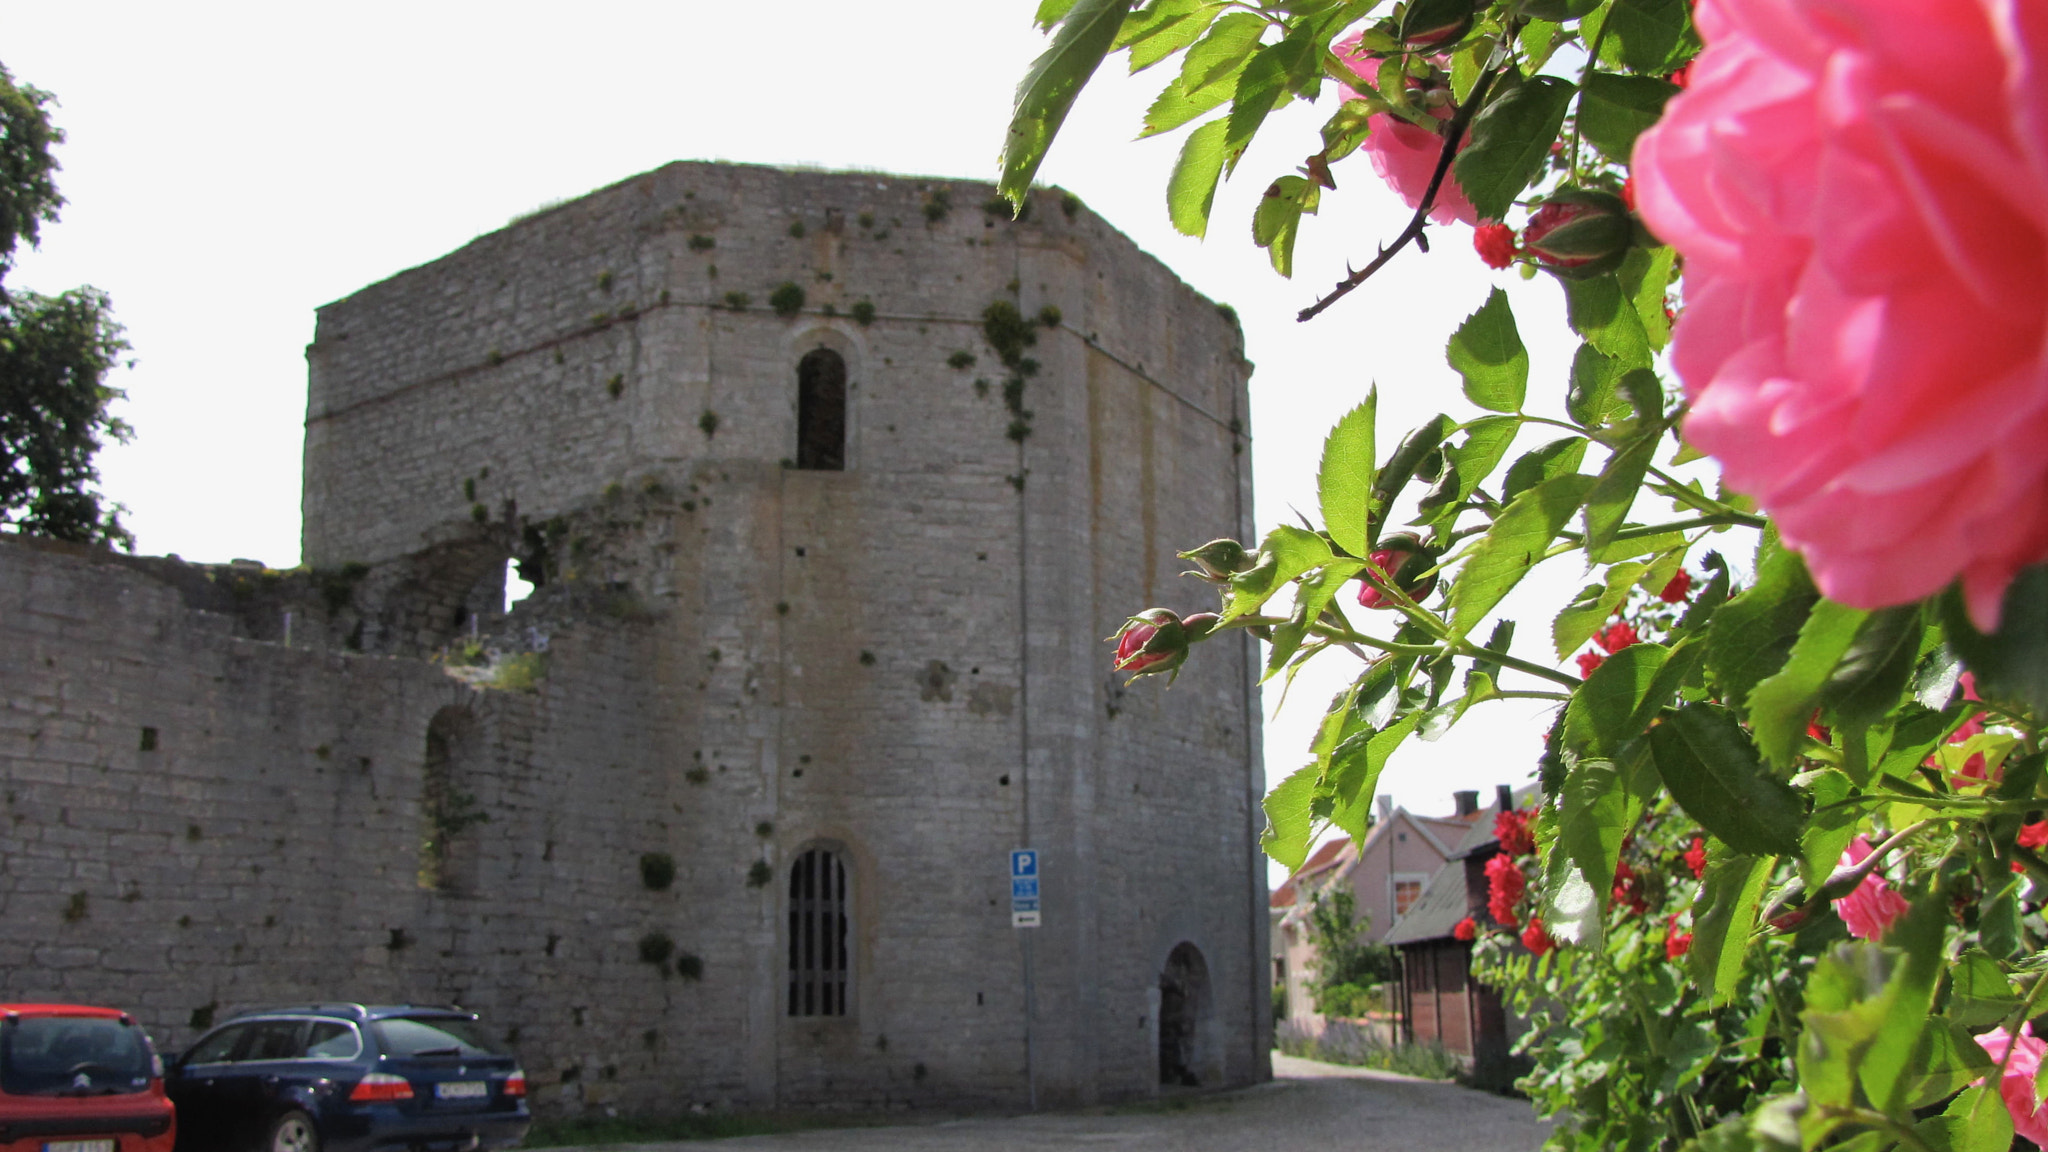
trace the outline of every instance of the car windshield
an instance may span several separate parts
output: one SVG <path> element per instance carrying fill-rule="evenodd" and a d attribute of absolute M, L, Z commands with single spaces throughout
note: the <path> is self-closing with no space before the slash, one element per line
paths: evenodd
<path fill-rule="evenodd" d="M 101 1017 L 29 1016 L 8 1018 L 0 1027 L 0 1090 L 12 1095 L 96 1095 L 138 1093 L 147 1089 L 153 1070 L 148 1044 L 140 1028 L 124 1020 Z"/>
<path fill-rule="evenodd" d="M 374 1024 L 383 1052 L 395 1058 L 452 1056 L 473 1057 L 499 1054 L 479 1034 L 473 1021 L 457 1017 L 394 1017 L 378 1021 Z"/>

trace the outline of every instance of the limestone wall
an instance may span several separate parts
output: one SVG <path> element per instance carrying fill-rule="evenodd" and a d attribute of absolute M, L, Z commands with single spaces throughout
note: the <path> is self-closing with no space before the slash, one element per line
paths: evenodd
<path fill-rule="evenodd" d="M 195 1011 L 317 998 L 455 1000 L 482 1011 L 523 1056 L 540 1108 L 1070 1103 L 1143 1096 L 1159 1090 L 1160 976 L 1176 944 L 1193 944 L 1204 964 L 1193 1058 L 1207 1084 L 1263 1077 L 1269 1033 L 1254 648 L 1240 636 L 1207 645 L 1172 688 L 1110 677 L 1104 638 L 1140 607 L 1214 605 L 1171 553 L 1220 535 L 1251 535 L 1243 363 L 1235 324 L 1080 205 L 1041 191 L 1021 225 L 983 211 L 987 185 L 679 163 L 541 214 L 323 309 L 311 350 L 305 555 L 325 573 L 365 564 L 356 597 L 286 649 L 256 613 L 224 614 L 149 564 L 0 540 L 0 764 L 12 823 L 0 855 L 0 968 L 12 994 L 126 1003 L 175 1044 L 191 1038 Z M 790 1017 L 785 1008 L 788 868 L 813 844 L 845 852 L 854 889 L 854 1010 L 844 1019 Z M 819 345 L 845 356 L 852 384 L 846 471 L 795 470 L 795 363 Z M 456 642 L 467 620 L 490 647 L 545 652 L 533 692 L 471 689 L 418 657 Z M 981 318 L 1000 299 L 1037 318 L 1034 372 L 1013 408 Z M 489 820 L 459 828 L 426 888 L 421 843 L 434 832 L 429 730 L 447 736 L 449 785 Z M 1010 928 L 1005 855 L 1027 845 L 1043 853 L 1045 927 Z M 523 552 L 546 582 L 507 618 L 481 609 L 503 557 Z M 638 942 L 657 931 L 702 965 L 699 979 L 641 962 Z M 678 878 L 660 893 L 640 883 L 642 853 L 671 856 Z M 764 305 L 782 282 L 802 284 L 805 306 L 785 318 Z"/>

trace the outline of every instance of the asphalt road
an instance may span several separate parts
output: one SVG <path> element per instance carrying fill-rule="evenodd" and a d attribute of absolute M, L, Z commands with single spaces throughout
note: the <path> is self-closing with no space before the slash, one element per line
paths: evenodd
<path fill-rule="evenodd" d="M 820 1130 L 717 1141 L 718 1152 L 1034 1152 L 1038 1150 L 1103 1149 L 1118 1152 L 1331 1152 L 1535 1152 L 1548 1131 L 1525 1103 L 1445 1084 L 1374 1071 L 1330 1065 L 1275 1054 L 1273 1082 L 1238 1091 L 1184 1096 L 1148 1106 L 1006 1117 L 986 1117 L 892 1127 Z M 557 1152 L 704 1152 L 705 1142 L 612 1145 L 604 1149 L 565 1149 Z"/>

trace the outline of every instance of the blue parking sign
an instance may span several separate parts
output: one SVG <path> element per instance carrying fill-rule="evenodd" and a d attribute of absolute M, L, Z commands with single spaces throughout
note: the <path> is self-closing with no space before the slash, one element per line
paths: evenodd
<path fill-rule="evenodd" d="M 1034 877 L 1038 876 L 1038 860 L 1036 851 L 1031 849 L 1021 849 L 1010 852 L 1012 878 Z"/>

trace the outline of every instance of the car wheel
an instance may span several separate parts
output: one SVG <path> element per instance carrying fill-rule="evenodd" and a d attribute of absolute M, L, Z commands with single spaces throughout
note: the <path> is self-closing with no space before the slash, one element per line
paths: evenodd
<path fill-rule="evenodd" d="M 303 1111 L 294 1110 L 282 1114 L 270 1125 L 267 1136 L 259 1146 L 260 1152 L 318 1152 L 320 1141 L 311 1117 Z"/>

